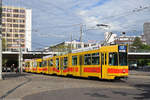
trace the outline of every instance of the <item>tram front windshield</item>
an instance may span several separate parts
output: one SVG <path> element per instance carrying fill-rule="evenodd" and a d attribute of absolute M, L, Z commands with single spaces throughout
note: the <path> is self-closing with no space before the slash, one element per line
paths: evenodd
<path fill-rule="evenodd" d="M 127 52 L 119 52 L 119 65 L 122 66 L 127 66 Z"/>

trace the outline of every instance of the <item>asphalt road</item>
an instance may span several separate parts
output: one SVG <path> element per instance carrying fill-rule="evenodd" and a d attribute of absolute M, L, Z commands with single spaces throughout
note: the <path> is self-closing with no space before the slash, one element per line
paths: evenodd
<path fill-rule="evenodd" d="M 33 74 L 24 74 L 21 76 L 7 78 L 3 81 L 1 82 L 0 80 L 0 94 L 0 99 L 9 100 L 9 99 L 14 100 L 150 100 L 150 74 L 148 71 L 147 73 L 143 72 L 136 72 L 132 71 L 130 75 L 128 79 L 129 80 L 111 81 L 93 79 L 75 78 L 61 77 L 45 75 Z M 6 83 L 8 84 L 6 86 L 5 82 Z M 4 90 L 2 92 L 1 88 L 2 89 Z M 7 76 L 11 76 L 13 75 L 9 75 Z M 11 82 L 13 83 L 8 83 Z"/>

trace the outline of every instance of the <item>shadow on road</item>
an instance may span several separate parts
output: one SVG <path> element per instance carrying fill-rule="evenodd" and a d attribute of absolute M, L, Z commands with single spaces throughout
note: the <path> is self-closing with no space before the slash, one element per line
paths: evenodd
<path fill-rule="evenodd" d="M 25 76 L 27 74 L 16 75 L 18 74 L 14 75 L 15 74 L 7 74 L 6 77 L 19 77 L 24 76 L 24 78 L 27 80 L 23 82 L 18 85 L 12 89 L 8 91 L 2 96 L 1 95 L 0 100 L 4 100 L 6 97 L 12 93 L 17 89 L 30 82 L 31 81 L 33 80 Z"/>
<path fill-rule="evenodd" d="M 142 91 L 142 93 L 138 94 L 137 93 L 138 97 L 133 97 L 136 99 L 141 100 L 145 99 L 150 100 L 150 83 L 148 84 L 138 84 L 134 86 L 137 88 L 137 89 Z"/>

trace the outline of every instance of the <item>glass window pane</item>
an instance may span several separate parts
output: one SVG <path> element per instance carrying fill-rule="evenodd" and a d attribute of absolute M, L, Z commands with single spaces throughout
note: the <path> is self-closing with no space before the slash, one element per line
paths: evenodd
<path fill-rule="evenodd" d="M 59 58 L 56 58 L 56 68 L 59 69 Z"/>
<path fill-rule="evenodd" d="M 68 64 L 68 58 L 66 57 L 64 57 L 64 61 L 63 64 L 64 68 L 67 68 Z"/>
<path fill-rule="evenodd" d="M 114 65 L 114 66 L 118 65 L 118 54 L 116 53 L 109 53 L 109 65 Z"/>
<path fill-rule="evenodd" d="M 93 53 L 92 56 L 92 65 L 99 65 L 99 53 Z"/>
<path fill-rule="evenodd" d="M 72 56 L 72 64 L 73 66 L 77 65 L 77 56 Z"/>
<path fill-rule="evenodd" d="M 127 66 L 127 53 L 119 53 L 119 64 L 122 66 Z"/>
<path fill-rule="evenodd" d="M 37 62 L 35 61 L 34 60 L 33 67 L 37 67 Z"/>
<path fill-rule="evenodd" d="M 84 65 L 91 65 L 91 54 L 87 54 L 85 55 L 84 56 Z"/>
<path fill-rule="evenodd" d="M 53 60 L 51 58 L 49 61 L 49 66 L 53 66 Z"/>
<path fill-rule="evenodd" d="M 39 62 L 39 67 L 42 67 L 42 62 Z"/>

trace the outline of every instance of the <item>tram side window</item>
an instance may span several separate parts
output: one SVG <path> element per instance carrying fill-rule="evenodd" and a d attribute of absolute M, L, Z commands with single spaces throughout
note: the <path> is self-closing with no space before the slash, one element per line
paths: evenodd
<path fill-rule="evenodd" d="M 63 63 L 64 69 L 66 69 L 68 65 L 68 58 L 66 57 L 64 57 L 64 62 Z"/>
<path fill-rule="evenodd" d="M 91 54 L 87 54 L 85 55 L 84 56 L 84 65 L 91 65 Z"/>
<path fill-rule="evenodd" d="M 39 67 L 42 67 L 42 62 L 39 62 Z"/>
<path fill-rule="evenodd" d="M 59 58 L 56 58 L 56 68 L 59 69 Z"/>
<path fill-rule="evenodd" d="M 77 56 L 72 56 L 72 64 L 73 66 L 77 65 Z"/>
<path fill-rule="evenodd" d="M 53 59 L 50 59 L 49 62 L 49 66 L 53 66 Z"/>
<path fill-rule="evenodd" d="M 46 67 L 47 65 L 47 61 L 43 61 L 42 63 L 43 67 Z"/>
<path fill-rule="evenodd" d="M 92 65 L 99 65 L 100 64 L 99 59 L 99 53 L 93 53 L 92 56 Z"/>
<path fill-rule="evenodd" d="M 30 67 L 32 67 L 32 62 L 30 62 Z"/>
<path fill-rule="evenodd" d="M 115 53 L 109 53 L 109 65 L 114 65 L 114 66 L 118 65 L 118 54 L 114 52 Z"/>
<path fill-rule="evenodd" d="M 120 52 L 119 55 L 119 64 L 122 66 L 127 66 L 127 53 L 125 52 L 126 53 Z"/>
<path fill-rule="evenodd" d="M 35 61 L 34 60 L 33 67 L 37 67 L 37 62 Z"/>

